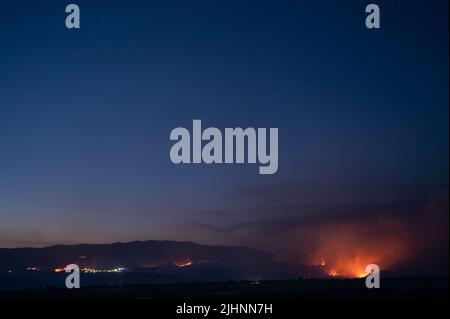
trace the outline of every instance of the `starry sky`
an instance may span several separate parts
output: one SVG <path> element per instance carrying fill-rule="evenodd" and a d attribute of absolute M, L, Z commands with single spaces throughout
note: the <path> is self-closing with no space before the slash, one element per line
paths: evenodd
<path fill-rule="evenodd" d="M 154 239 L 186 240 L 209 244 L 243 245 L 275 251 L 285 246 L 295 223 L 316 225 L 345 218 L 355 221 L 380 210 L 410 220 L 437 195 L 448 192 L 449 132 L 448 69 L 448 1 L 373 1 L 381 7 L 381 30 L 368 30 L 364 26 L 366 1 L 348 0 L 284 1 L 171 0 L 129 1 L 75 0 L 81 10 L 81 29 L 65 29 L 65 1 L 47 1 L 1 1 L 0 6 L 0 247 L 42 246 L 60 243 L 94 243 Z M 277 127 L 279 131 L 279 169 L 276 175 L 258 175 L 258 165 L 173 165 L 170 160 L 170 130 L 180 126 L 190 128 L 194 119 L 201 119 L 204 126 L 225 127 Z"/>

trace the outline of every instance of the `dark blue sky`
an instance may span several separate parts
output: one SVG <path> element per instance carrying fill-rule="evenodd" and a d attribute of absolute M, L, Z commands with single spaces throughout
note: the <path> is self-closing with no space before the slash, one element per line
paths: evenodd
<path fill-rule="evenodd" d="M 382 30 L 369 30 L 364 27 L 366 1 L 87 1 L 80 1 L 81 30 L 65 29 L 65 1 L 2 1 L 0 5 L 0 246 L 44 245 L 58 243 L 123 241 L 148 238 L 187 240 L 209 243 L 240 244 L 260 247 L 277 236 L 277 229 L 265 233 L 233 231 L 235 225 L 314 214 L 326 218 L 350 211 L 359 211 L 359 207 L 392 207 L 400 203 L 420 207 L 437 192 L 448 189 L 448 67 L 448 1 L 371 1 L 381 6 Z M 177 166 L 171 163 L 169 133 L 177 126 L 191 127 L 193 119 L 201 119 L 205 127 L 279 127 L 279 171 L 273 176 L 260 176 L 256 165 Z"/>

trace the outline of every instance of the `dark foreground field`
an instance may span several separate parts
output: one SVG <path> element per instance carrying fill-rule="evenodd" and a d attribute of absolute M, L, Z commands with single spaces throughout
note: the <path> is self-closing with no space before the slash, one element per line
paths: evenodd
<path fill-rule="evenodd" d="M 8 290 L 0 291 L 0 298 L 56 298 L 61 299 L 79 298 L 162 299 L 181 299 L 185 298 L 204 299 L 299 299 L 356 298 L 390 298 L 397 299 L 412 298 L 417 299 L 448 298 L 448 278 L 387 278 L 382 280 L 380 289 L 366 289 L 364 279 L 290 280 L 283 281 L 243 282 L 202 283 L 180 284 L 126 285 L 122 286 L 100 286 L 75 289 L 51 288 L 19 290 Z"/>

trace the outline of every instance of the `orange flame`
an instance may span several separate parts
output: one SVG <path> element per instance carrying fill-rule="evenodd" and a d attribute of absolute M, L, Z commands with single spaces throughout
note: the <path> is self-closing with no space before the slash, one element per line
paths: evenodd
<path fill-rule="evenodd" d="M 184 267 L 188 267 L 194 264 L 193 263 L 191 260 L 187 260 L 185 261 L 179 262 L 175 262 L 174 264 L 175 266 L 183 268 Z"/>
<path fill-rule="evenodd" d="M 334 223 L 322 227 L 319 232 L 314 234 L 315 238 L 314 247 L 309 259 L 311 264 L 316 265 L 321 265 L 328 274 L 333 277 L 354 278 L 362 278 L 368 275 L 365 271 L 368 264 L 376 264 L 383 269 L 389 269 L 407 257 L 409 238 L 407 228 L 395 219 L 389 217 L 379 216 L 373 223 L 362 224 L 357 222 L 351 223 Z"/>
<path fill-rule="evenodd" d="M 331 277 L 335 277 L 339 275 L 338 274 L 335 269 L 333 269 L 329 271 L 329 274 Z"/>

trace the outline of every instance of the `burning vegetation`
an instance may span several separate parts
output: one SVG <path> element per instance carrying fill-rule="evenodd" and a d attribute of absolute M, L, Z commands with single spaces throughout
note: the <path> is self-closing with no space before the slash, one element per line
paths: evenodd
<path fill-rule="evenodd" d="M 394 270 L 401 271 L 408 268 L 409 272 L 412 263 L 421 271 L 429 264 L 437 264 L 436 260 L 426 260 L 427 255 L 440 256 L 448 255 L 448 199 L 433 200 L 420 215 L 406 217 L 384 213 L 374 214 L 367 218 L 353 221 L 333 222 L 318 226 L 314 234 L 308 233 L 309 237 L 302 240 L 312 244 L 307 255 L 309 264 L 322 266 L 324 270 L 330 277 L 351 278 L 360 278 L 369 275 L 365 271 L 367 264 L 377 264 L 381 270 Z M 448 265 L 448 258 L 442 257 L 443 266 Z M 443 252 L 436 254 L 436 249 Z"/>
<path fill-rule="evenodd" d="M 316 244 L 316 249 L 320 257 L 313 256 L 313 259 L 318 259 L 320 263 L 328 274 L 333 277 L 360 278 L 366 276 L 365 269 L 368 264 L 377 264 L 383 269 L 389 269 L 405 258 L 409 252 L 410 239 L 406 230 L 403 226 L 393 222 L 384 218 L 381 218 L 375 222 L 366 224 L 357 223 L 340 225 L 340 224 L 329 225 L 318 238 Z"/>
<path fill-rule="evenodd" d="M 188 259 L 183 261 L 177 262 L 176 262 L 173 264 L 177 267 L 181 268 L 188 267 L 193 265 L 193 262 L 190 260 Z"/>

